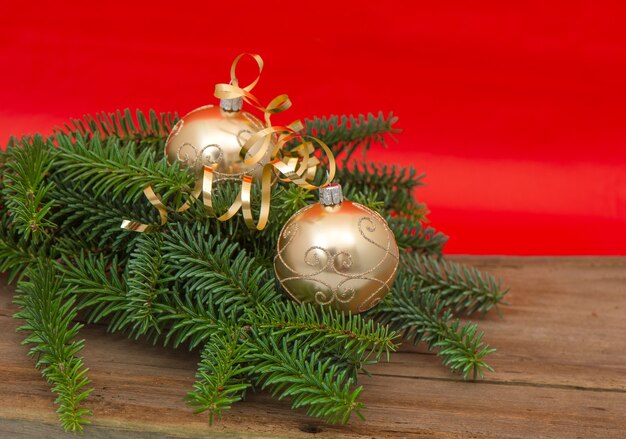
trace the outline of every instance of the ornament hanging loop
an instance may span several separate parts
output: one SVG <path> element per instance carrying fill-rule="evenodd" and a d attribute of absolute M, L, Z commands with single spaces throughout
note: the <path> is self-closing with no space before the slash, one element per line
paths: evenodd
<path fill-rule="evenodd" d="M 252 57 L 256 62 L 258 66 L 258 73 L 256 79 L 249 84 L 245 87 L 241 88 L 249 93 L 259 82 L 264 65 L 264 61 L 260 55 L 251 53 L 242 53 L 236 57 L 231 66 L 230 75 L 231 79 L 230 84 L 234 86 L 238 86 L 238 79 L 236 73 L 237 66 L 239 62 L 243 57 L 248 56 Z"/>
<path fill-rule="evenodd" d="M 269 115 L 279 113 L 285 111 L 290 108 L 292 104 L 287 94 L 280 95 L 275 98 L 265 107 L 260 102 L 251 92 L 258 83 L 260 79 L 264 64 L 263 60 L 260 55 L 251 53 L 242 53 L 236 57 L 231 66 L 230 73 L 231 78 L 228 84 L 222 83 L 216 85 L 214 95 L 217 99 L 229 99 L 242 98 L 245 102 L 261 111 L 265 114 L 266 123 L 270 126 Z M 258 72 L 256 77 L 251 83 L 244 87 L 239 87 L 239 81 L 237 77 L 237 67 L 240 60 L 246 56 L 252 57 L 256 61 L 258 68 Z"/>

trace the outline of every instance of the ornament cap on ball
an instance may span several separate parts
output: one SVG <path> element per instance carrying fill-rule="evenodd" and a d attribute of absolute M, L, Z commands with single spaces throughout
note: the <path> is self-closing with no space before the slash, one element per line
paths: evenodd
<path fill-rule="evenodd" d="M 395 278 L 399 260 L 399 253 L 395 238 L 386 221 L 379 214 L 360 204 L 344 199 L 340 185 L 334 184 L 319 189 L 320 201 L 300 210 L 289 219 L 280 233 L 274 265 L 277 278 L 288 294 L 297 302 L 310 303 L 345 312 L 358 313 L 363 312 L 375 306 L 390 292 Z"/>
<path fill-rule="evenodd" d="M 239 97 L 238 98 L 226 99 L 220 99 L 220 108 L 227 112 L 238 112 L 242 110 L 243 106 L 243 98 Z"/>
<path fill-rule="evenodd" d="M 332 184 L 327 186 L 326 186 L 319 189 L 319 199 L 320 203 L 324 206 L 331 206 L 340 204 L 344 201 L 342 188 L 340 184 Z"/>

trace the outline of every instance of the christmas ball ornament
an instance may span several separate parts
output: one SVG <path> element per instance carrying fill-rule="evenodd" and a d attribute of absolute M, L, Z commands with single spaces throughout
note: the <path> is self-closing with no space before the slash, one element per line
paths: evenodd
<path fill-rule="evenodd" d="M 318 184 L 328 185 L 334 177 L 336 165 L 331 149 L 320 139 L 301 133 L 304 125 L 298 120 L 285 126 L 272 124 L 271 116 L 289 109 L 292 101 L 284 94 L 278 96 L 264 106 L 250 91 L 258 84 L 263 66 L 263 61 L 260 55 L 245 53 L 236 57 L 231 66 L 231 81 L 227 84 L 216 84 L 214 96 L 220 99 L 220 106 L 207 105 L 193 110 L 176 123 L 165 143 L 165 155 L 170 165 L 176 163 L 182 168 L 190 171 L 196 175 L 195 186 L 186 193 L 186 200 L 179 206 L 168 206 L 150 184 L 144 187 L 145 198 L 159 211 L 160 224 L 145 224 L 139 221 L 124 219 L 120 228 L 144 233 L 154 231 L 166 225 L 170 212 L 182 213 L 191 208 L 194 203 L 201 200 L 206 215 L 221 221 L 228 221 L 241 211 L 245 225 L 251 230 L 263 230 L 268 223 L 271 204 L 272 189 L 276 182 L 292 183 L 309 190 L 318 189 Z M 253 58 L 259 68 L 256 79 L 246 86 L 240 86 L 236 73 L 238 63 L 245 55 Z M 217 209 L 214 205 L 214 195 L 220 191 L 219 181 L 231 181 L 240 184 L 238 194 Z M 327 181 L 315 184 L 318 167 L 323 165 L 326 157 L 328 164 Z M 244 102 L 261 113 L 264 120 L 242 110 Z M 253 201 L 260 207 L 254 212 Z"/>
<path fill-rule="evenodd" d="M 266 141 L 273 142 L 273 139 L 261 138 L 253 144 L 242 158 L 241 149 L 252 136 L 264 128 L 263 122 L 250 113 L 242 111 L 242 98 L 235 99 L 222 99 L 219 106 L 208 105 L 195 109 L 182 118 L 173 128 L 166 142 L 165 153 L 169 164 L 176 162 L 183 168 L 198 174 L 202 173 L 205 165 L 212 168 L 214 181 L 240 178 L 246 175 L 256 178 L 260 177 L 263 168 L 268 162 L 274 144 L 268 147 L 258 161 L 248 165 L 243 161 L 252 157 L 263 148 Z"/>
<path fill-rule="evenodd" d="M 399 260 L 398 248 L 394 236 L 387 223 L 379 214 L 360 204 L 343 199 L 340 185 L 332 185 L 320 189 L 320 202 L 303 208 L 288 220 L 280 233 L 274 265 L 277 278 L 292 298 L 301 303 L 314 303 L 345 312 L 360 313 L 372 308 L 390 292 L 395 278 Z"/>

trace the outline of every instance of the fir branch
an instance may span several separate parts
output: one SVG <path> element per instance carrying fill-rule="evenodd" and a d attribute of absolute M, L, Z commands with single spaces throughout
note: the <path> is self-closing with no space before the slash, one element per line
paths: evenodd
<path fill-rule="evenodd" d="M 137 109 L 135 113 L 135 122 L 129 109 L 125 109 L 123 113 L 119 110 L 113 113 L 98 112 L 95 116 L 86 115 L 81 119 L 71 119 L 69 124 L 65 125 L 65 133 L 86 138 L 100 137 L 105 138 L 112 137 L 134 142 L 142 146 L 154 146 L 154 151 L 161 150 L 170 131 L 179 119 L 177 114 L 165 113 L 158 115 L 151 109 L 147 117 L 144 113 Z"/>
<path fill-rule="evenodd" d="M 78 299 L 77 310 L 89 310 L 88 322 L 95 323 L 110 317 L 108 329 L 112 331 L 120 331 L 134 328 L 129 335 L 133 334 L 137 335 L 141 328 L 136 326 L 138 310 L 129 289 L 140 286 L 125 281 L 115 256 L 110 262 L 103 254 L 97 255 L 82 252 L 75 259 L 64 255 L 59 266 L 64 275 L 64 282 Z M 190 350 L 206 342 L 214 333 L 225 330 L 232 321 L 221 311 L 211 303 L 197 301 L 194 294 L 187 293 L 184 300 L 177 294 L 173 293 L 165 295 L 157 294 L 152 297 L 153 302 L 147 319 L 152 325 L 146 327 L 146 333 L 153 336 L 155 341 L 159 335 L 163 336 L 164 346 L 171 342 L 176 347 L 188 342 Z M 134 291 L 134 298 L 138 299 L 144 294 L 151 296 L 155 291 L 148 290 Z M 165 282 L 167 278 L 158 277 L 157 284 Z M 143 261 L 153 265 L 154 261 L 146 260 L 142 254 Z M 152 248 L 143 250 L 148 254 L 156 249 Z M 142 267 L 141 271 L 150 271 L 149 267 Z"/>
<path fill-rule="evenodd" d="M 125 328 L 131 323 L 127 313 L 127 296 L 128 292 L 116 257 L 108 261 L 103 254 L 98 255 L 82 252 L 75 257 L 64 255 L 61 262 L 58 266 L 59 270 L 64 274 L 64 282 L 70 289 L 71 293 L 77 297 L 76 309 L 80 310 L 89 309 L 88 322 L 95 323 L 107 317 L 113 316 L 108 329 L 113 331 Z"/>
<path fill-rule="evenodd" d="M 21 238 L 11 225 L 10 217 L 2 212 L 0 208 L 0 273 L 7 272 L 9 284 L 17 278 L 26 270 L 28 266 L 40 260 L 46 260 L 47 246 L 38 246 Z"/>
<path fill-rule="evenodd" d="M 337 181 L 342 184 L 346 198 L 353 199 L 362 194 L 375 194 L 375 199 L 385 208 L 386 212 L 398 214 L 413 220 L 423 220 L 427 212 L 425 206 L 417 202 L 414 197 L 414 190 L 423 185 L 422 180 L 425 174 L 420 174 L 412 167 L 402 167 L 394 165 L 389 165 L 369 163 L 363 164 L 355 162 L 350 166 L 338 169 L 336 176 Z"/>
<path fill-rule="evenodd" d="M 52 165 L 55 155 L 55 151 L 50 141 L 46 141 L 39 135 L 32 138 L 24 138 L 20 143 L 19 147 L 11 148 L 4 160 L 6 161 L 3 166 L 3 196 L 7 211 L 12 218 L 16 228 L 26 241 L 30 239 L 35 243 L 40 243 L 48 238 L 50 228 L 54 227 L 54 223 L 49 220 L 48 215 L 55 202 L 47 199 L 47 195 L 53 185 L 46 180 L 46 176 Z"/>
<path fill-rule="evenodd" d="M 86 375 L 87 371 L 82 360 L 78 355 L 84 345 L 84 340 L 75 340 L 82 325 L 72 322 L 76 317 L 76 311 L 74 307 L 74 298 L 70 296 L 68 290 L 61 287 L 61 281 L 49 264 L 40 264 L 29 269 L 25 280 L 19 282 L 15 302 L 21 309 L 14 317 L 24 320 L 24 324 L 17 329 L 30 333 L 22 343 L 30 345 L 29 356 L 37 358 L 36 366 L 47 381 L 52 384 L 52 391 L 58 395 L 55 401 L 59 406 L 57 412 L 61 423 L 66 430 L 76 432 L 83 430 L 83 425 L 90 422 L 84 417 L 91 415 L 91 411 L 84 407 L 83 403 L 93 389 L 85 389 L 90 382 Z"/>
<path fill-rule="evenodd" d="M 131 203 L 141 197 L 146 186 L 151 185 L 155 192 L 160 194 L 164 202 L 170 201 L 177 206 L 183 202 L 195 180 L 195 176 L 179 168 L 178 164 L 168 165 L 165 157 L 157 157 L 156 153 L 149 149 L 137 152 L 137 145 L 131 141 L 123 145 L 119 139 L 110 137 L 103 141 L 98 136 L 88 140 L 80 136 L 73 138 L 63 134 L 57 134 L 56 139 L 59 146 L 59 156 L 55 171 L 63 174 L 63 179 L 86 189 L 90 187 L 98 196 L 106 193 L 115 198 L 120 197 L 124 203 Z"/>
<path fill-rule="evenodd" d="M 272 278 L 267 269 L 262 266 L 240 249 L 237 243 L 233 243 L 226 237 L 211 236 L 201 224 L 190 226 L 175 224 L 169 228 L 163 244 L 164 258 L 167 269 L 177 280 L 184 281 L 184 289 L 195 294 L 198 301 L 211 301 L 214 305 L 225 307 L 225 311 L 236 310 L 242 311 L 247 307 L 273 301 L 277 296 Z"/>
<path fill-rule="evenodd" d="M 18 141 L 15 136 L 10 136 L 8 144 L 4 150 L 0 147 L 0 171 L 5 166 L 8 159 L 8 156 L 11 150 L 14 149 L 18 142 Z M 0 180 L 2 180 L 1 177 Z"/>
<path fill-rule="evenodd" d="M 394 234 L 398 247 L 402 250 L 418 253 L 424 253 L 432 255 L 441 255 L 444 247 L 449 237 L 429 226 L 425 226 L 422 222 L 402 217 L 386 215 L 384 216 Z"/>
<path fill-rule="evenodd" d="M 388 358 L 390 352 L 396 349 L 394 341 L 395 333 L 384 326 L 379 325 L 371 320 L 365 320 L 359 315 L 348 315 L 332 310 L 324 310 L 309 304 L 303 305 L 290 302 L 279 302 L 267 307 L 259 307 L 254 314 L 254 325 L 261 330 L 270 330 L 273 336 L 284 335 L 289 342 L 299 339 L 309 347 L 324 346 L 325 350 L 336 350 L 340 352 L 340 357 L 351 357 L 363 360 L 372 353 L 376 361 L 384 354 Z"/>
<path fill-rule="evenodd" d="M 336 158 L 341 159 L 345 162 L 349 161 L 357 149 L 362 148 L 364 153 L 368 151 L 372 144 L 377 143 L 385 146 L 389 137 L 396 141 L 394 135 L 401 131 L 394 126 L 398 119 L 390 112 L 386 117 L 380 111 L 376 117 L 372 114 L 355 116 L 351 115 L 323 117 L 317 117 L 305 120 L 304 133 L 318 138 L 325 142 L 331 149 Z"/>
<path fill-rule="evenodd" d="M 55 177 L 56 186 L 50 195 L 57 201 L 58 205 L 51 219 L 57 223 L 62 235 L 57 239 L 68 238 L 67 242 L 71 244 L 78 244 L 78 248 L 102 248 L 107 247 L 114 251 L 119 251 L 128 254 L 134 246 L 139 234 L 125 233 L 120 227 L 123 218 L 131 217 L 148 224 L 157 222 L 156 210 L 146 203 L 130 205 L 112 197 L 108 194 L 96 194 L 93 190 L 58 181 Z M 68 246 L 68 250 L 76 249 L 76 245 Z"/>
<path fill-rule="evenodd" d="M 452 314 L 438 298 L 436 294 L 427 291 L 416 277 L 409 275 L 402 275 L 396 281 L 393 293 L 368 314 L 389 327 L 402 334 L 404 338 L 416 344 L 423 340 L 428 344 L 430 349 L 438 349 L 438 355 L 442 357 L 444 365 L 448 366 L 454 372 L 462 373 L 465 380 L 471 375 L 473 379 L 483 376 L 485 370 L 494 371 L 485 361 L 484 356 L 496 351 L 482 342 L 483 333 L 477 333 L 477 325 L 470 323 L 461 326 L 459 320 L 452 320 Z"/>
<path fill-rule="evenodd" d="M 256 382 L 263 388 L 271 388 L 272 395 L 282 399 L 290 396 L 293 408 L 306 407 L 308 415 L 324 419 L 330 423 L 346 423 L 353 412 L 362 418 L 360 411 L 365 405 L 357 400 L 362 390 L 362 386 L 352 389 L 354 381 L 346 369 L 340 370 L 331 358 L 322 361 L 320 352 L 314 351 L 308 346 L 298 340 L 288 344 L 286 337 L 267 337 L 254 333 L 248 345 L 251 351 L 249 357 L 253 365 L 252 369 Z"/>
<path fill-rule="evenodd" d="M 271 207 L 268 225 L 261 233 L 250 233 L 240 217 L 230 221 L 236 231 L 227 234 L 232 241 L 237 241 L 249 254 L 254 255 L 255 261 L 273 274 L 273 262 L 275 255 L 275 247 L 282 227 L 292 215 L 302 208 L 315 201 L 316 197 L 312 191 L 289 184 L 278 184 L 273 190 L 271 200 Z M 257 206 L 253 205 L 254 215 L 258 214 Z M 225 236 L 218 231 L 218 236 Z"/>
<path fill-rule="evenodd" d="M 163 277 L 164 272 L 163 259 L 161 254 L 162 238 L 161 234 L 143 234 L 138 238 L 137 245 L 128 264 L 129 280 L 128 278 L 127 307 L 128 319 L 132 322 L 131 331 L 137 336 L 147 333 L 152 330 L 160 334 L 161 330 L 155 311 L 155 303 L 160 296 L 168 292 Z"/>
<path fill-rule="evenodd" d="M 50 241 L 38 244 L 29 240 L 17 230 L 10 214 L 4 200 L 5 169 L 3 160 L 8 157 L 8 153 L 0 151 L 0 188 L 0 273 L 8 273 L 8 282 L 11 283 L 23 273 L 29 265 L 35 262 L 48 260 L 48 255 L 51 245 Z"/>
<path fill-rule="evenodd" d="M 11 283 L 22 273 L 28 268 L 28 266 L 38 259 L 38 256 L 33 253 L 34 249 L 31 247 L 30 249 L 26 249 L 21 246 L 7 241 L 0 237 L 0 273 L 8 273 L 8 282 Z"/>
<path fill-rule="evenodd" d="M 177 294 L 171 295 L 172 303 L 156 303 L 155 307 L 159 313 L 158 320 L 161 325 L 165 327 L 163 334 L 164 338 L 163 342 L 166 347 L 171 342 L 174 348 L 187 343 L 190 350 L 208 342 L 213 335 L 222 332 L 228 332 L 229 327 L 234 325 L 231 319 L 227 318 L 222 309 L 218 309 L 209 301 L 208 303 L 197 301 L 192 293 L 185 293 L 183 299 Z"/>
<path fill-rule="evenodd" d="M 437 295 L 438 299 L 444 306 L 452 309 L 456 312 L 464 312 L 468 315 L 477 312 L 484 314 L 500 304 L 509 290 L 502 288 L 500 280 L 496 280 L 493 276 L 481 272 L 474 268 L 426 255 L 411 254 L 402 259 L 402 264 L 408 272 L 423 282 L 422 287 L 426 292 L 430 292 Z"/>
<path fill-rule="evenodd" d="M 316 197 L 312 191 L 300 187 L 296 185 L 278 185 L 274 191 L 271 200 L 272 204 L 270 228 L 274 228 L 278 232 L 284 223 L 299 210 L 307 206 L 316 201 Z M 272 238 L 278 238 L 278 235 Z"/>
<path fill-rule="evenodd" d="M 379 194 L 376 192 L 368 188 L 367 188 L 362 192 L 350 191 L 349 199 L 354 202 L 361 204 L 379 213 L 384 214 L 385 208 L 384 202 L 379 200 Z"/>
<path fill-rule="evenodd" d="M 188 392 L 187 401 L 188 405 L 195 408 L 194 413 L 209 412 L 209 423 L 212 424 L 214 416 L 221 417 L 223 411 L 231 408 L 232 404 L 243 399 L 246 389 L 251 386 L 246 375 L 250 372 L 251 366 L 245 364 L 249 351 L 248 345 L 241 341 L 238 332 L 230 335 L 216 334 L 212 336 L 210 341 L 204 347 L 192 391 Z"/>

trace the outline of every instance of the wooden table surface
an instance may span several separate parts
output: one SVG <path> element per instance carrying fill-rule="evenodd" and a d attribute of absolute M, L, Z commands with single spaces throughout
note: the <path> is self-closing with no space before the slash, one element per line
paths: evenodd
<path fill-rule="evenodd" d="M 439 358 L 423 349 L 405 344 L 389 363 L 375 366 L 372 377 L 362 377 L 366 422 L 355 418 L 346 426 L 330 426 L 306 416 L 302 411 L 291 411 L 288 403 L 275 401 L 266 394 L 249 394 L 248 400 L 237 404 L 210 428 L 204 415 L 193 415 L 182 400 L 192 385 L 199 354 L 172 350 L 126 339 L 122 334 L 107 334 L 101 326 L 88 326 L 81 331 L 87 342 L 84 355 L 95 389 L 88 404 L 94 413 L 85 438 L 270 437 L 378 438 L 391 437 L 517 437 L 610 438 L 626 437 L 626 258 L 590 258 L 455 257 L 459 260 L 499 275 L 511 289 L 502 320 L 495 314 L 484 317 L 480 323 L 488 342 L 499 350 L 489 358 L 495 371 L 479 382 L 464 382 L 441 365 Z M 22 335 L 14 333 L 19 323 L 13 319 L 12 289 L 0 278 L 0 438 L 67 437 L 57 425 L 53 395 L 20 345 Z"/>

